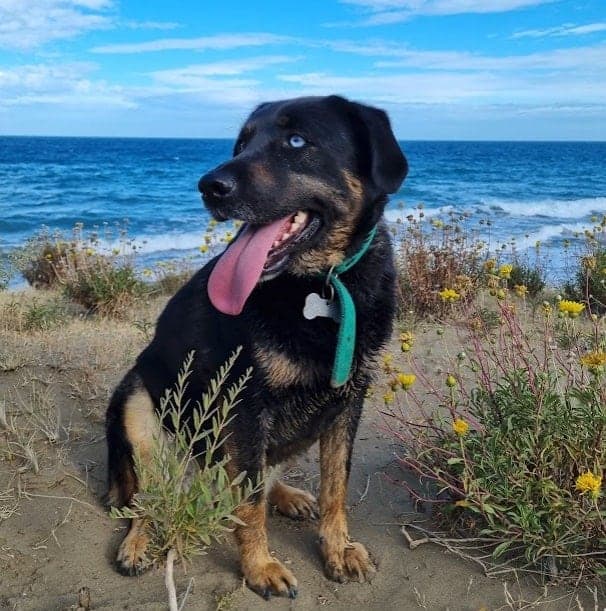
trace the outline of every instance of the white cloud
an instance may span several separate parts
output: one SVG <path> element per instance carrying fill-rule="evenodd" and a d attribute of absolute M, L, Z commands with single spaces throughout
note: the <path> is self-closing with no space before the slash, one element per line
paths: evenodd
<path fill-rule="evenodd" d="M 606 31 L 606 22 L 598 22 L 579 26 L 572 24 L 565 24 L 555 27 L 543 29 L 536 29 L 526 30 L 514 33 L 510 38 L 515 38 L 531 37 L 536 38 L 547 37 L 570 36 L 576 36 L 589 34 L 599 32 Z"/>
<path fill-rule="evenodd" d="M 565 72 L 558 70 L 539 72 L 492 72 L 488 70 L 477 70 L 473 72 L 457 71 L 415 72 L 394 74 L 371 74 L 356 76 L 343 76 L 327 73 L 312 73 L 280 75 L 279 80 L 297 85 L 300 93 L 317 95 L 336 92 L 355 98 L 384 104 L 403 105 L 409 104 L 458 105 L 462 107 L 471 103 L 481 105 L 501 104 L 507 102 L 520 106 L 529 105 L 598 105 L 604 107 L 606 98 L 606 78 L 589 78 L 576 70 Z"/>
<path fill-rule="evenodd" d="M 376 62 L 376 68 L 398 68 L 405 67 L 432 70 L 442 70 L 473 71 L 477 70 L 498 71 L 573 70 L 603 74 L 603 67 L 606 63 L 606 44 L 598 45 L 546 51 L 523 55 L 501 56 L 489 56 L 465 52 L 443 51 L 418 51 L 388 47 L 377 47 L 375 51 L 377 55 L 391 56 L 397 59 Z M 371 49 L 364 47 L 360 50 L 364 54 L 369 54 Z M 356 52 L 355 46 L 351 46 L 348 51 Z"/>
<path fill-rule="evenodd" d="M 194 38 L 167 38 L 138 43 L 111 44 L 94 47 L 90 51 L 94 53 L 111 54 L 127 54 L 174 50 L 223 50 L 282 43 L 290 41 L 292 38 L 268 33 L 244 33 L 242 34 L 223 34 Z"/>
<path fill-rule="evenodd" d="M 111 27 L 111 18 L 105 13 L 112 5 L 111 0 L 1 0 L 0 5 L 0 47 L 23 50 L 35 48 L 54 40 L 74 37 L 90 30 L 107 28 Z"/>
<path fill-rule="evenodd" d="M 298 57 L 283 56 L 261 56 L 238 60 L 228 60 L 192 65 L 180 68 L 150 72 L 150 74 L 155 81 L 163 84 L 193 87 L 198 87 L 200 82 L 206 83 L 206 77 L 213 76 L 234 76 L 263 69 L 270 66 L 297 61 Z"/>
<path fill-rule="evenodd" d="M 342 3 L 361 7 L 371 14 L 359 22 L 347 25 L 380 25 L 397 23 L 408 20 L 417 16 L 432 16 L 477 13 L 502 13 L 558 1 L 559 0 L 341 0 Z"/>
<path fill-rule="evenodd" d="M 82 62 L 65 64 L 40 64 L 26 65 L 10 68 L 0 68 L 0 106 L 47 105 L 75 108 L 96 106 L 104 108 L 110 106 L 129 108 L 136 107 L 136 102 L 128 97 L 122 88 L 99 80 L 91 80 L 90 75 L 96 69 L 95 65 Z"/>
<path fill-rule="evenodd" d="M 174 22 L 143 21 L 131 20 L 121 21 L 118 25 L 129 29 L 140 30 L 138 29 L 155 30 L 172 30 L 180 28 L 181 24 Z"/>

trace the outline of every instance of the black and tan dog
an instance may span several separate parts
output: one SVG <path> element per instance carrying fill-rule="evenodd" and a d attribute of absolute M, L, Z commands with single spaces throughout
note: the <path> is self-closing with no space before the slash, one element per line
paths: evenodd
<path fill-rule="evenodd" d="M 346 494 L 352 448 L 365 393 L 373 374 L 376 357 L 390 335 L 394 310 L 394 274 L 391 243 L 382 217 L 388 194 L 397 191 L 407 172 L 407 164 L 384 112 L 337 96 L 303 98 L 263 104 L 252 113 L 239 134 L 232 159 L 202 177 L 198 185 L 209 211 L 217 220 L 240 219 L 246 223 L 227 250 L 207 264 L 171 299 L 158 321 L 155 336 L 116 389 L 107 412 L 110 501 L 118 507 L 129 503 L 138 488 L 133 463 L 134 452 L 144 456 L 159 425 L 156 414 L 165 389 L 173 386 L 178 372 L 190 350 L 196 353 L 188 394 L 192 405 L 200 399 L 210 379 L 238 345 L 243 347 L 233 372 L 234 378 L 252 365 L 253 374 L 229 427 L 228 450 L 231 471 L 255 478 L 267 467 L 287 462 L 319 439 L 321 474 L 319 509 L 313 495 L 276 480 L 236 513 L 246 525 L 235 528 L 243 573 L 250 587 L 268 598 L 272 594 L 296 595 L 297 582 L 291 571 L 269 554 L 265 523 L 267 501 L 292 518 L 320 517 L 319 540 L 327 576 L 338 581 L 367 579 L 375 570 L 364 546 L 350 539 L 346 518 Z M 321 292 L 328 270 L 359 251 L 374 226 L 379 227 L 362 258 L 339 278 L 351 294 L 357 315 L 357 335 L 349 380 L 338 387 L 330 384 L 339 324 L 327 316 L 307 320 L 302 314 L 307 295 Z M 146 534 L 136 519 L 119 549 L 117 562 L 120 573 L 137 574 L 146 566 Z"/>

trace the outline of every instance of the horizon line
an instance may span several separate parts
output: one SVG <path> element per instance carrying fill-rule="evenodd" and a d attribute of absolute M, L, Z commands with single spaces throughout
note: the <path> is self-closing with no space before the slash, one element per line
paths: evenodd
<path fill-rule="evenodd" d="M 119 136 L 113 135 L 109 136 L 93 135 L 61 135 L 55 134 L 51 135 L 29 134 L 0 134 L 0 138 L 32 138 L 41 139 L 45 138 L 54 139 L 95 139 L 118 140 L 170 140 L 199 141 L 206 140 L 235 141 L 237 137 L 224 137 L 200 136 L 196 137 L 176 136 Z M 606 144 L 606 139 L 601 140 L 564 139 L 484 139 L 449 138 L 445 139 L 441 138 L 395 138 L 399 142 L 463 142 L 476 143 L 480 142 L 501 143 L 573 143 L 596 144 Z"/>

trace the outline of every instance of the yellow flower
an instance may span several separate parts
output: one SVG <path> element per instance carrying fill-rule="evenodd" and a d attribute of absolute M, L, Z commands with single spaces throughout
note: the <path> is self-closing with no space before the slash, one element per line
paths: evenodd
<path fill-rule="evenodd" d="M 452 388 L 456 386 L 457 385 L 457 381 L 455 377 L 454 376 L 450 374 L 451 375 L 448 375 L 445 382 L 447 387 Z"/>
<path fill-rule="evenodd" d="M 517 296 L 522 298 L 526 296 L 528 289 L 525 285 L 514 285 L 514 290 Z"/>
<path fill-rule="evenodd" d="M 559 312 L 572 318 L 576 318 L 585 308 L 584 304 L 575 301 L 567 300 L 561 300 L 558 305 Z"/>
<path fill-rule="evenodd" d="M 92 256 L 94 254 L 94 250 L 90 248 L 88 248 L 87 250 L 86 248 L 85 254 L 88 256 Z"/>
<path fill-rule="evenodd" d="M 494 259 L 489 259 L 484 263 L 484 267 L 487 272 L 492 272 L 496 267 L 496 260 Z"/>
<path fill-rule="evenodd" d="M 511 273 L 513 269 L 513 265 L 509 264 L 505 264 L 500 266 L 498 273 L 500 278 L 505 279 L 510 279 L 511 277 Z"/>
<path fill-rule="evenodd" d="M 464 499 L 462 500 L 458 500 L 455 502 L 455 506 L 458 507 L 460 507 L 467 508 L 471 506 L 471 504 L 468 500 Z"/>
<path fill-rule="evenodd" d="M 416 375 L 410 374 L 399 373 L 397 376 L 397 382 L 401 385 L 402 389 L 407 390 L 413 385 L 416 379 Z"/>
<path fill-rule="evenodd" d="M 412 344 L 414 340 L 414 336 L 412 332 L 407 331 L 400 334 L 400 341 L 402 342 L 406 342 Z"/>
<path fill-rule="evenodd" d="M 591 270 L 595 270 L 596 268 L 597 262 L 595 257 L 591 256 L 587 256 L 582 258 L 582 263 L 585 268 Z"/>
<path fill-rule="evenodd" d="M 543 313 L 547 318 L 552 312 L 552 306 L 546 301 L 545 300 L 542 304 L 542 309 Z"/>
<path fill-rule="evenodd" d="M 446 288 L 438 293 L 440 297 L 443 301 L 451 303 L 456 301 L 460 298 L 460 294 L 455 291 L 454 289 L 450 289 Z"/>
<path fill-rule="evenodd" d="M 596 475 L 590 471 L 587 471 L 577 477 L 575 488 L 582 494 L 589 492 L 591 496 L 595 499 L 599 496 L 602 483 L 602 475 Z"/>
<path fill-rule="evenodd" d="M 395 393 L 392 391 L 388 391 L 383 395 L 384 402 L 387 406 L 388 405 L 394 402 L 395 398 Z"/>
<path fill-rule="evenodd" d="M 580 363 L 585 366 L 592 370 L 596 370 L 606 365 L 606 353 L 603 351 L 594 351 L 586 354 L 580 358 Z"/>
<path fill-rule="evenodd" d="M 460 418 L 456 418 L 453 422 L 453 429 L 456 434 L 461 437 L 466 435 L 469 429 L 469 424 L 464 420 Z"/>
<path fill-rule="evenodd" d="M 412 348 L 411 344 L 407 342 L 402 342 L 401 347 L 401 351 L 404 352 L 409 352 Z"/>
<path fill-rule="evenodd" d="M 203 254 L 207 252 L 208 252 L 209 248 L 207 244 L 204 244 L 199 247 L 199 251 Z"/>

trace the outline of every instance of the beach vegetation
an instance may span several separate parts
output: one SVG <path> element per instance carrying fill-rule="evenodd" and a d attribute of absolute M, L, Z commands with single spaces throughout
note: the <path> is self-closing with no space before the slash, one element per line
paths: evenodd
<path fill-rule="evenodd" d="M 563 293 L 570 299 L 583 302 L 593 313 L 602 314 L 606 313 L 606 246 L 600 241 L 594 238 L 586 238 L 587 249 L 583 256 L 579 257 L 573 272 L 573 277 L 564 284 Z"/>
<path fill-rule="evenodd" d="M 398 306 L 401 317 L 410 312 L 424 318 L 430 317 L 439 318 L 449 313 L 451 307 L 455 302 L 464 303 L 473 299 L 484 272 L 484 263 L 488 255 L 485 243 L 476 237 L 473 232 L 465 227 L 470 215 L 452 213 L 448 214 L 446 220 L 434 219 L 427 220 L 421 206 L 415 215 L 409 215 L 397 234 L 396 263 L 398 282 Z"/>
<path fill-rule="evenodd" d="M 235 416 L 232 411 L 251 375 L 250 369 L 235 382 L 227 387 L 227 381 L 239 353 L 239 349 L 223 365 L 196 406 L 191 417 L 187 416 L 192 407 L 185 398 L 194 358 L 193 351 L 188 355 L 179 373 L 174 387 L 166 391 L 161 401 L 160 418 L 166 425 L 161 434 L 154 437 L 150 455 L 144 460 L 136 456 L 135 465 L 140 488 L 129 507 L 112 508 L 111 516 L 115 518 L 138 518 L 144 521 L 149 538 L 148 557 L 152 563 L 175 558 L 185 562 L 205 551 L 212 542 L 222 540 L 240 521 L 234 514 L 237 507 L 261 488 L 262 483 L 247 480 L 245 471 L 231 478 L 227 468 L 230 457 L 224 450 L 228 425 Z"/>
<path fill-rule="evenodd" d="M 136 271 L 134 257 L 137 248 L 122 235 L 120 246 L 109 249 L 102 249 L 98 235 L 94 232 L 86 236 L 82 224 L 76 224 L 70 238 L 66 239 L 60 234 L 52 235 L 46 230 L 27 241 L 25 245 L 14 253 L 13 258 L 16 266 L 30 285 L 36 288 L 59 288 L 67 298 L 83 307 L 88 311 L 110 316 L 121 316 L 127 306 L 148 292 L 146 285 L 139 277 Z"/>
<path fill-rule="evenodd" d="M 562 580 L 577 584 L 606 575 L 606 491 L 603 485 L 606 463 L 606 321 L 602 318 L 585 316 L 585 303 L 559 299 L 545 305 L 540 323 L 534 322 L 522 295 L 493 285 L 494 301 L 491 307 L 498 315 L 497 328 L 489 332 L 483 325 L 458 325 L 459 352 L 453 357 L 452 339 L 444 342 L 439 369 L 448 373 L 442 385 L 413 350 L 404 355 L 406 369 L 415 372 L 418 382 L 404 393 L 394 384 L 384 411 L 389 428 L 399 443 L 398 460 L 403 469 L 416 475 L 414 484 L 407 477 L 400 480 L 420 507 L 432 507 L 432 516 L 442 533 L 431 539 L 481 564 L 488 575 L 527 571 L 546 580 Z M 468 302 L 462 317 L 470 321 L 481 317 L 479 302 Z M 494 267 L 503 284 L 513 279 L 506 274 Z"/>

